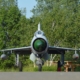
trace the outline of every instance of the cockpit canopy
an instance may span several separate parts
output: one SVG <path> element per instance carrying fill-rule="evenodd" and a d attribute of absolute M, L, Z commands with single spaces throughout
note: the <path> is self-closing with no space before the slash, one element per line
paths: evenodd
<path fill-rule="evenodd" d="M 36 31 L 34 35 L 36 36 L 37 35 L 43 35 L 44 37 L 44 32 L 42 31 Z"/>

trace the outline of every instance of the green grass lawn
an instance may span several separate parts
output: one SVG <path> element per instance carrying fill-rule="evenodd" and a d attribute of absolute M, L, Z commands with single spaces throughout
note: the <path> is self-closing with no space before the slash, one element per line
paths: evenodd
<path fill-rule="evenodd" d="M 23 72 L 37 72 L 38 71 L 38 67 L 36 65 L 35 69 L 33 64 L 29 64 L 29 65 L 23 67 Z M 19 69 L 14 67 L 10 68 L 0 69 L 0 72 L 19 72 Z M 56 71 L 57 67 L 56 69 L 56 66 L 48 66 L 44 65 L 42 68 L 42 71 Z"/>
<path fill-rule="evenodd" d="M 25 65 L 23 68 L 23 72 L 37 72 L 38 71 L 38 67 L 36 65 L 35 69 L 33 64 L 28 64 L 30 65 Z M 50 71 L 57 72 L 57 66 L 55 65 L 50 66 L 44 65 L 43 64 L 42 71 Z M 0 69 L 0 72 L 19 72 L 19 71 L 18 67 L 14 67 L 14 65 L 12 68 L 8 68 Z M 76 71 L 79 72 L 80 71 L 80 67 L 76 67 L 75 69 L 75 73 Z M 64 67 L 62 67 L 62 71 L 64 71 Z"/>

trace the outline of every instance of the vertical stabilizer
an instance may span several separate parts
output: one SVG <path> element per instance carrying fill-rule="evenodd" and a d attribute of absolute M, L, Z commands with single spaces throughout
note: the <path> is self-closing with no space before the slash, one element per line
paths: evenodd
<path fill-rule="evenodd" d="M 38 25 L 38 30 L 42 30 L 40 28 L 40 21 Z"/>

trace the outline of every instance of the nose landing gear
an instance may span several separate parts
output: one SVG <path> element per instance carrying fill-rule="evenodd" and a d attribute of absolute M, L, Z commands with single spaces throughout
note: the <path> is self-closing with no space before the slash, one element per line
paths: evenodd
<path fill-rule="evenodd" d="M 44 65 L 44 61 L 40 58 L 37 58 L 36 62 L 35 62 L 38 67 L 38 71 L 42 71 L 42 66 Z"/>

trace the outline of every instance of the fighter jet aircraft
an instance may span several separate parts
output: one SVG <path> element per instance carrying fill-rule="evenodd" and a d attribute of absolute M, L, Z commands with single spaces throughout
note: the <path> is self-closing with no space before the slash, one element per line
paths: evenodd
<path fill-rule="evenodd" d="M 16 60 L 15 58 L 17 65 L 17 67 L 18 65 L 21 70 L 21 64 L 18 62 L 20 62 L 19 59 L 19 54 L 26 54 L 24 55 L 29 54 L 30 54 L 30 60 L 34 62 L 35 62 L 38 67 L 38 70 L 41 71 L 42 69 L 43 64 L 44 66 L 44 61 L 48 60 L 49 58 L 49 54 L 60 54 L 61 56 L 61 61 L 63 66 L 64 62 L 64 57 L 65 51 L 70 50 L 68 51 L 76 50 L 72 48 L 68 48 L 60 47 L 50 46 L 46 37 L 43 31 L 41 30 L 40 23 L 38 25 L 38 30 L 35 32 L 31 42 L 30 46 L 17 48 L 5 49 L 4 49 L 0 51 L 4 53 L 1 55 L 2 60 L 3 59 L 7 58 L 6 57 L 5 51 L 6 52 L 15 53 L 16 55 Z"/>

